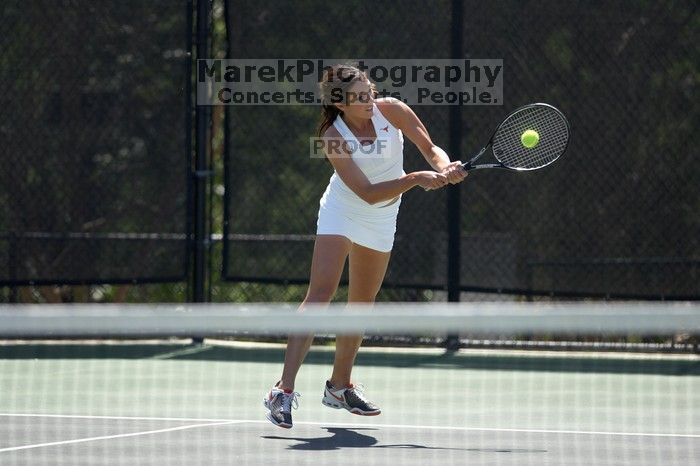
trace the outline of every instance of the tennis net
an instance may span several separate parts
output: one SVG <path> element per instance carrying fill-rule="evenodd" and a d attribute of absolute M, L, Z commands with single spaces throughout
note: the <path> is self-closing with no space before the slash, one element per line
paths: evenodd
<path fill-rule="evenodd" d="M 696 464 L 700 447 L 700 358 L 689 344 L 672 353 L 666 350 L 680 334 L 690 343 L 700 332 L 699 303 L 388 303 L 384 304 L 309 306 L 302 313 L 290 304 L 28 305 L 0 305 L 0 464 L 357 464 L 538 464 Z M 366 335 L 352 370 L 352 381 L 364 383 L 364 395 L 381 407 L 381 416 L 353 416 L 344 409 L 330 409 L 322 404 L 325 382 L 335 376 L 333 335 L 359 334 Z M 294 429 L 281 429 L 268 422 L 262 400 L 282 374 L 287 335 L 318 335 L 296 378 L 298 409 L 292 409 Z M 610 351 L 606 343 L 647 341 L 646 352 Z M 582 346 L 542 350 L 542 342 L 565 341 L 582 344 L 594 340 L 598 351 Z M 464 347 L 454 352 L 437 347 L 447 334 L 459 334 Z M 529 349 L 499 349 L 484 342 L 529 341 Z"/>

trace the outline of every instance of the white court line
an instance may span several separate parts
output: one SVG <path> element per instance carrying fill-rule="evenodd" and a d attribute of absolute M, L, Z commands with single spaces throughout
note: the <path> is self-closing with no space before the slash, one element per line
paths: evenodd
<path fill-rule="evenodd" d="M 95 437 L 83 438 L 60 441 L 35 444 L 4 448 L 0 449 L 0 453 L 21 450 L 37 448 L 50 446 L 71 444 L 101 440 L 130 437 L 153 434 L 194 428 L 214 426 L 237 423 L 234 421 L 227 421 L 225 422 L 200 424 L 174 427 L 170 428 L 121 434 Z"/>
<path fill-rule="evenodd" d="M 34 413 L 0 413 L 0 417 L 36 417 L 59 418 L 88 419 L 126 420 L 164 421 L 198 422 L 228 422 L 232 423 L 241 422 L 249 422 L 251 421 L 239 420 L 216 419 L 194 418 L 153 417 L 125 416 L 111 416 L 89 415 L 48 414 Z"/>
<path fill-rule="evenodd" d="M 616 432 L 604 431 L 587 431 L 565 430 L 533 429 L 488 428 L 466 427 L 438 426 L 409 425 L 393 424 L 352 424 L 309 422 L 294 422 L 300 425 L 339 426 L 350 428 L 354 427 L 371 428 L 378 428 L 382 427 L 387 428 L 420 429 L 450 430 L 471 431 L 500 432 L 538 433 L 588 435 L 631 436 L 650 437 L 668 437 L 691 438 L 700 438 L 700 434 L 653 433 Z M 255 420 L 243 421 L 245 423 L 269 423 L 269 421 Z"/>
<path fill-rule="evenodd" d="M 423 430 L 447 430 L 493 432 L 543 433 L 557 434 L 622 436 L 657 437 L 700 438 L 700 434 L 660 433 L 593 431 L 562 430 L 548 429 L 521 429 L 501 428 L 446 426 L 387 424 L 371 424 L 324 422 L 297 421 L 294 425 L 324 426 L 354 428 L 389 428 Z M 0 417 L 4 416 L 66 418 L 89 419 L 141 420 L 164 421 L 205 422 L 227 424 L 271 424 L 265 420 L 246 420 L 240 419 L 236 420 L 216 419 L 184 418 L 133 417 L 113 416 L 67 415 L 45 414 L 26 414 L 0 413 Z"/>
<path fill-rule="evenodd" d="M 159 360 L 168 359 L 180 356 L 195 354 L 211 350 L 214 347 L 212 346 L 201 345 L 192 347 L 184 348 L 168 352 L 155 354 L 144 359 L 154 359 Z"/>
<path fill-rule="evenodd" d="M 609 351 L 597 350 L 593 352 L 573 349 L 569 350 L 560 349 L 554 350 L 532 349 L 461 348 L 451 356 L 460 357 L 481 356 L 485 357 L 494 356 L 517 356 L 527 358 L 547 358 L 564 359 L 573 357 L 588 359 L 615 359 L 651 361 L 700 361 L 700 355 L 696 354 L 670 353 L 646 353 L 618 351 Z M 399 354 L 445 356 L 446 350 L 442 348 L 418 347 L 380 347 L 362 346 L 362 353 Z M 250 349 L 279 349 L 283 351 L 286 347 L 286 343 L 226 340 L 219 340 L 215 338 L 205 338 L 205 345 Z M 317 345 L 313 345 L 310 351 L 327 352 L 334 352 L 336 347 Z"/>

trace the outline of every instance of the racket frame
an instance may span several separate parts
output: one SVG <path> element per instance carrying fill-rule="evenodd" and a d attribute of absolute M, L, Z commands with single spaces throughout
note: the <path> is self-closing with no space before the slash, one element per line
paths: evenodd
<path fill-rule="evenodd" d="M 562 119 L 565 123 L 570 136 L 570 125 L 568 120 L 560 110 L 550 104 L 542 103 L 532 103 L 520 107 L 512 111 L 498 126 L 493 132 L 487 144 L 474 156 L 468 161 L 461 165 L 467 171 L 479 169 L 494 168 L 505 169 L 515 171 L 531 171 L 546 167 L 554 162 L 564 154 L 568 147 L 570 137 L 567 138 L 565 147 L 557 157 L 544 165 L 532 168 L 509 167 L 502 162 L 496 153 L 492 151 L 494 158 L 499 162 L 473 165 L 484 153 L 487 149 L 492 148 L 493 140 L 498 131 L 511 116 L 525 109 L 537 106 L 542 106 L 547 107 L 555 111 Z"/>

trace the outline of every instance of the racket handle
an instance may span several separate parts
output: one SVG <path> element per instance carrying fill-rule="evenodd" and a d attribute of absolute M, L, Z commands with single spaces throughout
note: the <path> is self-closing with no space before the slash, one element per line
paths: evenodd
<path fill-rule="evenodd" d="M 464 166 L 464 169 L 468 171 L 472 170 L 483 169 L 493 168 L 504 169 L 508 169 L 508 167 L 507 167 L 501 163 L 490 163 L 486 164 L 474 165 L 470 164 L 468 168 Z"/>
<path fill-rule="evenodd" d="M 481 156 L 487 149 L 487 147 L 483 147 L 480 151 L 469 160 L 466 162 L 462 163 L 462 167 L 467 171 L 469 171 L 475 168 L 474 166 L 474 162 L 481 157 Z"/>

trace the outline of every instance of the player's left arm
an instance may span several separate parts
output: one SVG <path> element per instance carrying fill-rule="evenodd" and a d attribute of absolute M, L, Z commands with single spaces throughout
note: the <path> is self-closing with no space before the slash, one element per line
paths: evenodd
<path fill-rule="evenodd" d="M 418 117 L 408 105 L 399 100 L 391 98 L 377 99 L 376 103 L 381 112 L 394 127 L 401 130 L 406 137 L 417 146 L 422 155 L 435 171 L 445 174 L 451 184 L 459 183 L 467 176 L 467 172 L 462 168 L 460 161 L 451 162 L 447 153 L 432 141 L 427 130 Z"/>

